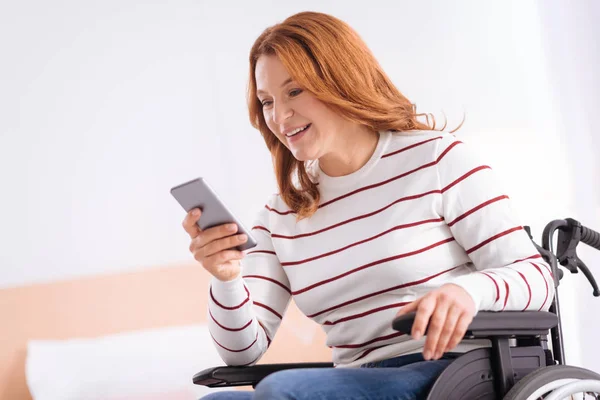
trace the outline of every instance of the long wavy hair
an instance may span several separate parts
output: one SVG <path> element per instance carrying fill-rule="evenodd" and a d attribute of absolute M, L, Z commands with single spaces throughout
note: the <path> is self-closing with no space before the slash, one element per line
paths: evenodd
<path fill-rule="evenodd" d="M 318 186 L 310 180 L 304 161 L 297 160 L 282 142 L 269 129 L 264 118 L 262 106 L 256 94 L 257 88 L 255 74 L 257 60 L 264 55 L 276 55 L 287 69 L 291 78 L 340 115 L 351 121 L 377 131 L 435 130 L 435 120 L 432 114 L 417 114 L 415 107 L 393 84 L 362 39 L 348 24 L 330 15 L 314 12 L 302 12 L 291 16 L 282 22 L 266 29 L 256 40 L 251 49 L 249 57 L 250 68 L 247 98 L 250 121 L 261 133 L 272 156 L 276 178 L 281 197 L 299 219 L 310 217 L 318 208 L 320 197 Z M 425 117 L 425 122 L 418 121 L 418 117 Z"/>

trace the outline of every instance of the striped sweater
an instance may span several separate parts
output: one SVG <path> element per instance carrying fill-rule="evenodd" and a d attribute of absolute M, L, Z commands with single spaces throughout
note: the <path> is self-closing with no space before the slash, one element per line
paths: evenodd
<path fill-rule="evenodd" d="M 355 173 L 340 177 L 330 177 L 321 172 L 317 160 L 312 166 L 312 176 L 318 182 L 321 199 L 318 211 L 309 218 L 298 221 L 279 196 L 273 196 L 261 212 L 252 231 L 259 244 L 242 260 L 242 276 L 226 283 L 213 278 L 209 292 L 209 328 L 217 349 L 227 365 L 251 365 L 257 362 L 267 349 L 277 330 L 292 296 L 300 310 L 324 329 L 336 367 L 355 367 L 364 363 L 421 351 L 425 339 L 415 340 L 392 329 L 391 322 L 401 307 L 446 283 L 454 283 L 465 289 L 474 300 L 477 310 L 548 310 L 554 294 L 551 270 L 538 253 L 511 209 L 509 198 L 495 182 L 491 168 L 477 160 L 476 154 L 451 134 L 432 131 L 381 132 L 377 147 L 369 161 Z M 456 350 L 463 351 L 482 346 L 485 342 L 464 340 Z"/>

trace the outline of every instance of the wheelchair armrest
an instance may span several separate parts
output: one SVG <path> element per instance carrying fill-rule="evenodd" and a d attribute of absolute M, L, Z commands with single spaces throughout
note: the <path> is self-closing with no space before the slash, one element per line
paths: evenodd
<path fill-rule="evenodd" d="M 322 368 L 333 367 L 333 363 L 283 363 L 281 364 L 265 364 L 250 366 L 224 366 L 209 368 L 202 371 L 194 375 L 193 380 L 194 384 L 210 387 L 250 386 L 254 386 L 269 374 L 282 370 L 300 368 Z"/>
<path fill-rule="evenodd" d="M 496 336 L 527 336 L 546 335 L 550 329 L 558 325 L 558 318 L 554 313 L 548 312 L 524 311 L 525 312 L 513 311 L 494 312 L 484 311 L 478 313 L 474 318 L 467 330 L 466 337 L 481 338 Z M 392 324 L 393 329 L 403 333 L 410 334 L 416 313 L 414 312 L 395 318 Z"/>

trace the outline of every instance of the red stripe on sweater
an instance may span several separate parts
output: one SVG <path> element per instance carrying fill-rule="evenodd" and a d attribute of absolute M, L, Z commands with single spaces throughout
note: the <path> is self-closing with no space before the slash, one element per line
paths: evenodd
<path fill-rule="evenodd" d="M 375 346 L 377 347 L 370 348 L 365 351 L 358 357 L 354 360 L 353 361 L 359 360 L 365 357 L 369 354 L 375 350 L 379 349 L 386 346 Z"/>
<path fill-rule="evenodd" d="M 247 350 L 254 345 L 257 341 L 258 337 L 258 332 L 255 339 L 249 346 L 245 347 L 247 348 L 237 350 L 231 349 L 228 348 L 224 346 L 217 341 L 211 333 L 211 336 L 214 342 L 222 348 L 231 352 L 242 352 Z"/>
<path fill-rule="evenodd" d="M 268 281 L 274 283 L 282 288 L 291 294 L 291 289 L 290 289 L 286 286 L 280 282 L 272 278 L 260 275 L 244 275 L 243 277 L 244 279 L 249 278 L 259 279 Z"/>
<path fill-rule="evenodd" d="M 386 262 L 395 260 L 411 256 L 422 253 L 431 249 L 450 242 L 456 240 L 452 237 L 433 244 L 421 249 L 406 253 L 390 257 L 372 262 L 338 275 L 328 279 L 317 282 L 311 285 L 299 290 L 292 292 L 293 295 L 296 295 L 304 293 L 317 287 L 340 279 L 360 271 Z"/>
<path fill-rule="evenodd" d="M 269 311 L 281 319 L 282 319 L 282 315 L 281 315 L 273 309 L 270 307 L 264 304 L 254 301 L 253 304 L 257 306 L 261 307 Z"/>
<path fill-rule="evenodd" d="M 535 254 L 537 255 L 533 255 L 526 258 L 517 260 L 513 262 L 513 264 L 527 260 L 542 258 L 541 254 Z"/>
<path fill-rule="evenodd" d="M 396 332 L 391 334 L 375 338 L 371 340 L 364 343 L 358 344 L 350 344 L 335 346 L 331 346 L 329 347 L 336 348 L 358 348 L 363 347 L 376 342 L 381 341 L 392 339 L 403 335 L 405 334 L 400 332 Z"/>
<path fill-rule="evenodd" d="M 258 321 L 259 326 L 262 328 L 265 334 L 265 336 L 267 339 L 267 347 L 269 347 L 271 343 L 271 340 L 267 332 L 266 328 L 264 327 L 260 321 Z"/>
<path fill-rule="evenodd" d="M 271 233 L 267 228 L 263 226 L 258 225 L 251 228 L 253 229 L 250 230 L 263 230 L 269 233 L 269 234 Z"/>
<path fill-rule="evenodd" d="M 532 295 L 531 288 L 525 276 L 519 271 L 515 270 L 512 268 L 510 268 L 514 271 L 518 273 L 525 282 L 527 286 L 529 296 L 528 301 L 525 307 L 522 311 L 524 311 L 529 307 L 532 297 Z"/>
<path fill-rule="evenodd" d="M 282 262 L 281 265 L 285 267 L 302 264 L 333 255 L 344 251 L 348 249 L 368 242 L 374 240 L 394 231 L 404 229 L 429 223 L 442 222 L 445 220 L 442 218 L 438 218 L 434 219 L 430 219 L 406 224 L 396 226 L 369 238 L 356 242 L 335 250 L 306 259 L 296 261 Z"/>
<path fill-rule="evenodd" d="M 389 153 L 382 156 L 381 159 L 386 158 L 403 152 L 408 150 L 422 145 L 430 142 L 436 140 L 442 139 L 442 135 L 437 137 L 422 141 L 414 144 L 398 150 Z"/>
<path fill-rule="evenodd" d="M 262 355 L 261 353 L 259 356 L 252 361 L 248 363 L 244 364 L 239 365 L 241 366 L 249 366 L 256 362 Z"/>
<path fill-rule="evenodd" d="M 415 199 L 421 198 L 431 194 L 441 194 L 441 190 L 434 190 L 423 193 L 409 196 L 398 199 L 391 203 L 379 209 L 372 212 L 348 219 L 325 228 L 312 232 L 301 234 L 296 235 L 292 235 L 272 234 L 272 238 L 287 239 L 296 239 L 316 235 L 338 227 L 358 220 L 370 217 L 384 211 L 389 208 L 398 203 Z"/>
<path fill-rule="evenodd" d="M 451 149 L 460 144 L 463 144 L 463 142 L 459 141 L 455 141 L 444 150 L 438 157 L 435 162 L 435 163 L 439 163 L 441 160 Z"/>
<path fill-rule="evenodd" d="M 503 195 L 494 198 L 483 203 L 473 208 L 456 218 L 448 224 L 448 226 L 452 226 L 456 223 L 477 211 L 493 203 L 503 199 L 509 199 L 509 197 L 505 195 Z"/>
<path fill-rule="evenodd" d="M 214 296 L 212 290 L 212 285 L 209 290 L 210 296 L 213 302 L 218 306 L 223 309 L 228 310 L 233 310 L 241 308 L 245 303 L 249 301 L 250 294 L 247 288 L 244 286 L 247 296 L 245 300 L 243 302 L 236 306 L 231 307 L 225 306 L 218 302 Z"/>
<path fill-rule="evenodd" d="M 278 214 L 283 216 L 291 214 L 295 213 L 291 210 L 283 211 L 279 211 L 275 209 L 270 207 L 267 205 L 265 205 L 265 208 L 271 212 L 274 212 Z"/>
<path fill-rule="evenodd" d="M 261 250 L 256 250 L 252 251 L 250 251 L 246 254 L 248 255 L 253 254 L 263 253 L 261 254 L 268 254 L 275 255 L 277 254 L 273 251 Z"/>
<path fill-rule="evenodd" d="M 487 169 L 492 169 L 488 166 L 484 165 L 473 169 L 457 179 L 442 189 L 442 193 L 443 193 L 470 176 L 479 171 Z"/>
<path fill-rule="evenodd" d="M 496 281 L 490 275 L 485 272 L 481 272 L 482 274 L 486 276 L 492 280 L 496 288 L 497 295 L 496 296 L 495 302 L 497 302 L 499 300 L 500 296 L 500 292 L 499 287 Z"/>
<path fill-rule="evenodd" d="M 410 303 L 411 302 L 400 302 L 398 303 L 391 304 L 384 306 L 380 307 L 360 313 L 348 316 L 332 322 L 328 321 L 324 322 L 323 326 L 324 325 L 332 326 L 337 324 L 343 322 L 359 318 L 379 312 L 385 310 L 396 307 L 400 307 Z"/>
<path fill-rule="evenodd" d="M 372 297 L 388 292 L 400 289 L 407 287 L 418 285 L 426 282 L 439 276 L 454 270 L 461 266 L 457 266 L 440 272 L 426 278 L 420 280 L 399 285 L 386 289 L 385 289 L 365 295 L 359 297 L 339 304 L 328 308 L 311 315 L 307 315 L 307 317 L 312 318 L 316 317 L 322 314 L 363 300 Z"/>
<path fill-rule="evenodd" d="M 435 161 L 423 165 L 419 167 L 394 177 L 388 179 L 384 181 L 363 187 L 335 198 L 327 202 L 320 204 L 319 208 L 325 207 L 333 203 L 351 196 L 358 193 L 378 187 L 385 185 L 389 183 L 407 176 L 419 171 L 430 167 L 436 165 Z"/>
<path fill-rule="evenodd" d="M 498 234 L 495 235 L 489 238 L 475 246 L 467 250 L 467 254 L 469 254 L 488 244 L 493 241 L 499 238 L 509 234 L 513 232 L 518 231 L 524 229 L 520 226 L 519 226 L 507 230 Z"/>
<path fill-rule="evenodd" d="M 512 264 L 515 264 L 524 261 L 529 260 L 542 258 L 542 256 L 541 254 L 537 254 L 526 258 L 514 261 Z M 545 262 L 540 263 L 547 269 L 552 279 L 554 279 L 554 276 L 549 265 Z"/>
<path fill-rule="evenodd" d="M 547 269 L 549 273 L 553 280 L 554 280 L 554 275 L 551 269 L 550 265 L 549 265 L 545 262 L 540 263 L 546 268 L 544 269 Z"/>
<path fill-rule="evenodd" d="M 507 304 L 508 299 L 509 295 L 509 286 L 507 282 L 505 281 L 504 280 L 506 291 L 506 295 L 502 311 L 504 310 Z"/>
<path fill-rule="evenodd" d="M 545 284 L 546 289 L 546 293 L 544 301 L 538 311 L 541 311 L 543 308 L 548 298 L 549 292 L 548 282 L 547 281 L 541 269 L 537 264 L 530 262 L 530 264 L 534 266 L 540 273 L 541 274 Z"/>
<path fill-rule="evenodd" d="M 500 276 L 493 271 L 488 271 L 488 273 L 492 274 L 500 278 L 504 283 L 506 291 L 505 296 L 504 302 L 502 310 L 503 312 L 506 307 L 507 303 L 509 294 L 509 286 L 505 279 L 504 278 Z"/>
<path fill-rule="evenodd" d="M 239 328 L 230 328 L 223 325 L 217 321 L 210 310 L 209 309 L 209 314 L 212 320 L 220 327 L 225 330 L 234 332 L 243 330 L 249 326 L 252 322 L 252 320 L 248 321 L 245 325 Z"/>

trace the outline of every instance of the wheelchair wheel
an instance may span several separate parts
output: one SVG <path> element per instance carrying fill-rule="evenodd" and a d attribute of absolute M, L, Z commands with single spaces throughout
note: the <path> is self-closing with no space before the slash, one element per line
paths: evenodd
<path fill-rule="evenodd" d="M 589 379 L 594 380 L 600 380 L 600 375 L 591 371 L 579 367 L 560 365 L 556 365 L 541 368 L 529 374 L 515 384 L 502 400 L 536 400 L 545 398 L 552 393 L 552 391 L 576 381 Z M 598 398 L 595 396 L 588 398 L 593 399 Z"/>

